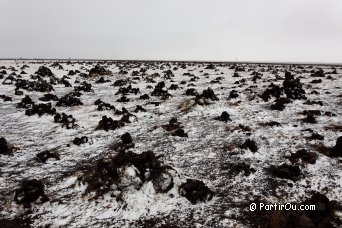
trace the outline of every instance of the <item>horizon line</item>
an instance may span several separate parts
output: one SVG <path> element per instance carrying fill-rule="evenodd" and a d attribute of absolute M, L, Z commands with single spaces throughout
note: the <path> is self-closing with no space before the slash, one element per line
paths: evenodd
<path fill-rule="evenodd" d="M 212 60 L 167 60 L 145 59 L 123 59 L 89 58 L 0 58 L 0 61 L 9 60 L 20 61 L 20 60 L 51 61 L 104 61 L 127 62 L 178 62 L 183 63 L 181 62 L 188 63 L 207 63 L 228 64 L 232 64 L 236 63 L 241 64 L 257 64 L 280 65 L 329 65 L 333 66 L 335 65 L 342 66 L 342 63 L 322 62 L 306 62 L 292 61 L 294 62 L 286 61 L 237 61 L 239 60 L 233 61 L 226 61 L 218 60 L 220 61 Z"/>

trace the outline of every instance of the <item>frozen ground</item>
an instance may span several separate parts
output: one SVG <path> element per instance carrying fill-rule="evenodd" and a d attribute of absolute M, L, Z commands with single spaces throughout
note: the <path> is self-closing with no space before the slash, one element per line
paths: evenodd
<path fill-rule="evenodd" d="M 100 62 L 99 64 L 113 73 L 103 76 L 109 82 L 95 83 L 101 76 L 88 76 L 89 70 L 99 62 L 61 62 L 62 69 L 52 65 L 54 61 L 28 61 L 0 61 L 0 75 L 3 70 L 3 81 L 11 74 L 16 79 L 20 78 L 35 81 L 32 77 L 42 65 L 47 66 L 58 79 L 67 74 L 72 87 L 67 87 L 63 84 L 55 84 L 51 92 L 60 98 L 74 89 L 81 82 L 86 81 L 92 85 L 92 92 L 82 92 L 81 100 L 83 105 L 68 107 L 56 107 L 56 101 L 50 101 L 57 112 L 71 115 L 76 119 L 77 129 L 67 129 L 54 122 L 54 115 L 25 115 L 25 109 L 16 106 L 27 95 L 36 103 L 46 103 L 38 99 L 48 92 L 29 91 L 21 88 L 25 95 L 15 95 L 15 80 L 11 84 L 0 84 L 0 94 L 12 97 L 11 101 L 0 100 L 0 135 L 14 148 L 11 154 L 0 154 L 0 218 L 4 220 L 14 220 L 18 223 L 23 223 L 23 219 L 29 220 L 32 227 L 240 227 L 260 225 L 255 213 L 248 211 L 250 203 L 260 201 L 271 203 L 304 202 L 315 192 L 323 193 L 331 200 L 342 203 L 342 168 L 341 157 L 330 157 L 321 148 L 332 148 L 341 134 L 342 120 L 342 66 L 302 66 L 241 64 L 237 67 L 217 63 L 213 69 L 207 69 L 208 63 L 178 63 L 156 62 L 145 63 L 135 62 Z M 118 201 L 110 191 L 99 197 L 84 193 L 88 183 L 82 183 L 78 178 L 83 175 L 83 167 L 95 164 L 99 159 L 118 154 L 111 146 L 120 141 L 120 136 L 129 131 L 135 144 L 130 150 L 138 154 L 151 149 L 156 155 L 163 155 L 162 161 L 174 168 L 172 172 L 174 185 L 171 190 L 164 193 L 157 193 L 151 181 L 147 181 L 138 189 L 127 187 L 123 192 L 123 201 Z M 276 100 L 272 95 L 268 102 L 259 97 L 271 83 L 282 86 L 286 71 L 291 72 L 303 85 L 307 99 L 294 100 L 281 111 L 269 108 Z M 26 207 L 14 201 L 14 194 L 24 179 L 36 179 L 43 182 L 48 200 L 44 202 L 36 201 Z M 104 114 L 118 121 L 123 116 L 111 110 L 99 111 L 94 103 L 98 98 L 120 110 L 124 107 L 138 118 L 115 130 L 95 130 Z M 214 193 L 214 197 L 210 200 L 193 204 L 179 193 L 179 187 L 188 178 L 202 180 Z M 200 95 L 207 87 L 211 87 L 219 100 L 209 100 L 209 104 L 194 106 L 185 111 L 179 106 L 194 97 L 183 95 L 188 88 L 195 88 Z M 272 176 L 268 170 L 271 165 L 278 166 L 283 163 L 297 165 L 301 171 L 299 181 Z M 117 79 L 128 79 L 133 88 L 139 88 L 139 93 L 126 95 L 131 101 L 118 103 L 121 94 L 114 95 L 121 88 L 112 86 Z M 177 117 L 188 137 L 173 136 L 163 128 L 172 117 Z M 313 164 L 299 160 L 292 162 L 287 157 L 303 148 L 319 156 Z M 150 94 L 159 81 L 164 81 L 170 97 L 165 100 Z M 44 150 L 54 151 L 59 154 L 60 160 L 50 159 L 43 163 L 35 156 Z M 305 123 L 304 110 L 319 110 L 324 114 L 315 116 L 317 123 Z M 248 139 L 255 141 L 258 148 L 256 152 L 240 147 Z M 73 143 L 74 137 L 88 136 L 89 142 L 78 146 Z M 226 110 L 232 121 L 223 122 L 216 119 Z M 325 73 L 323 77 L 311 76 L 320 68 Z M 247 172 L 236 168 L 236 164 L 247 164 Z M 314 131 L 325 138 L 310 139 Z M 228 98 L 232 90 L 236 90 L 239 97 Z M 143 106 L 145 112 L 134 112 L 137 105 Z M 149 94 L 150 100 L 138 99 L 143 94 Z M 279 122 L 279 126 L 266 126 L 271 121 Z M 253 81 L 253 72 L 258 72 L 261 76 Z M 174 90 L 168 89 L 174 83 L 180 88 Z M 171 70 L 174 75 L 164 76 L 166 70 Z M 68 75 L 70 70 L 80 70 L 74 75 Z M 303 104 L 310 100 L 317 103 Z M 311 82 L 319 79 L 323 81 L 316 83 Z M 240 77 L 232 77 L 236 72 Z M 342 213 L 334 213 L 341 218 Z M 46 75 L 43 80 L 50 81 Z M 159 106 L 152 102 L 160 102 Z M 23 69 L 27 74 L 21 74 Z"/>

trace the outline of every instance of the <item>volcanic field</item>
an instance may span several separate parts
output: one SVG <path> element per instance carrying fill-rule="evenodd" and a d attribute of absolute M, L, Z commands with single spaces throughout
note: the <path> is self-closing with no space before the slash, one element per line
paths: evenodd
<path fill-rule="evenodd" d="M 0 68 L 0 227 L 338 227 L 342 224 L 342 66 L 182 62 L 173 62 L 37 60 L 1 60 Z M 261 202 L 268 204 L 307 204 L 316 205 L 316 211 L 303 211 L 249 210 L 249 204 Z"/>

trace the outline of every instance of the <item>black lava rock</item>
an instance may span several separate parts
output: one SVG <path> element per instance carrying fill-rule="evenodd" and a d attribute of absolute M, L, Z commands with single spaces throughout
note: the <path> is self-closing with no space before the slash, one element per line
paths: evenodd
<path fill-rule="evenodd" d="M 224 122 L 231 121 L 230 116 L 226 111 L 223 111 L 220 116 L 215 118 L 215 120 L 218 120 Z"/>
<path fill-rule="evenodd" d="M 47 67 L 43 66 L 40 66 L 37 72 L 35 73 L 38 75 L 43 77 L 48 76 L 53 76 L 53 74 L 51 70 Z"/>
<path fill-rule="evenodd" d="M 19 104 L 18 102 L 17 108 L 32 108 L 34 104 L 34 103 L 31 98 L 27 95 L 26 95 L 22 100 Z"/>
<path fill-rule="evenodd" d="M 75 138 L 73 141 L 74 144 L 78 146 L 81 146 L 79 145 L 84 144 L 88 142 L 88 138 L 89 137 L 85 136 L 80 137 L 82 138 L 76 137 Z"/>
<path fill-rule="evenodd" d="M 113 72 L 107 70 L 103 67 L 99 65 L 96 65 L 94 68 L 90 69 L 89 74 L 90 77 L 94 76 L 98 76 L 109 75 Z"/>
<path fill-rule="evenodd" d="M 303 90 L 303 85 L 298 78 L 296 80 L 294 77 L 290 72 L 286 72 L 285 75 L 285 79 L 283 83 L 283 86 L 286 96 L 291 99 L 306 99 L 305 92 L 304 88 Z"/>
<path fill-rule="evenodd" d="M 99 106 L 98 107 L 97 110 L 99 111 L 110 110 L 114 110 L 115 112 L 116 108 L 114 106 L 104 102 L 99 99 L 95 101 L 94 104 L 95 105 Z"/>
<path fill-rule="evenodd" d="M 36 155 L 39 160 L 44 163 L 48 160 L 48 159 L 53 158 L 57 160 L 60 160 L 60 158 L 58 154 L 56 153 L 49 152 L 48 150 L 41 152 Z"/>
<path fill-rule="evenodd" d="M 187 178 L 186 183 L 181 184 L 179 188 L 179 193 L 180 195 L 185 197 L 193 204 L 195 204 L 201 202 L 205 202 L 212 199 L 214 192 L 209 189 L 202 181 L 192 179 L 188 179 Z"/>
<path fill-rule="evenodd" d="M 168 192 L 174 185 L 172 176 L 167 171 L 173 168 L 164 165 L 152 151 L 147 151 L 139 154 L 129 151 L 128 152 L 120 151 L 116 156 L 108 160 L 100 159 L 95 166 L 88 170 L 80 179 L 83 182 L 87 182 L 88 186 L 85 193 L 96 192 L 98 196 L 106 193 L 114 187 L 120 191 L 126 186 L 121 186 L 121 177 L 122 179 L 121 171 L 123 167 L 133 166 L 137 171 L 135 174 L 142 182 L 136 186 L 130 186 L 138 189 L 141 187 L 142 183 L 150 181 L 152 182 L 154 187 L 157 192 Z M 134 183 L 128 183 L 128 187 Z"/>
<path fill-rule="evenodd" d="M 47 114 L 54 115 L 56 113 L 56 109 L 51 107 L 53 106 L 51 104 L 50 102 L 48 103 L 34 104 L 33 104 L 31 108 L 30 108 L 25 111 L 25 115 L 31 116 L 37 114 L 40 116 L 44 115 L 42 114 Z"/>
<path fill-rule="evenodd" d="M 317 123 L 317 121 L 314 115 L 310 113 L 306 115 L 308 116 L 302 120 L 304 121 L 302 122 L 309 123 L 313 123 L 311 124 Z"/>
<path fill-rule="evenodd" d="M 304 149 L 300 149 L 302 150 L 299 150 L 295 153 L 291 154 L 291 157 L 290 155 L 289 160 L 293 163 L 298 162 L 299 158 L 300 159 L 304 162 L 310 163 L 311 164 L 315 164 L 316 160 L 317 160 L 318 156 L 316 153 L 312 152 L 308 152 L 308 151 Z"/>
<path fill-rule="evenodd" d="M 239 147 L 242 149 L 248 149 L 254 153 L 258 151 L 258 148 L 256 142 L 252 140 L 248 139 Z"/>
<path fill-rule="evenodd" d="M 15 90 L 15 95 L 19 95 L 20 96 L 24 94 L 23 91 L 19 90 Z"/>
<path fill-rule="evenodd" d="M 0 95 L 0 98 L 2 98 L 4 102 L 8 101 L 12 101 L 12 98 L 8 96 L 4 95 Z"/>
<path fill-rule="evenodd" d="M 43 101 L 47 101 L 45 102 L 50 101 L 57 101 L 60 99 L 55 95 L 51 94 L 47 93 L 49 94 L 45 94 L 43 97 L 39 98 L 39 100 Z"/>
<path fill-rule="evenodd" d="M 275 103 L 270 106 L 270 107 L 272 110 L 276 110 L 281 111 L 285 109 L 285 104 L 287 104 L 291 102 L 292 101 L 288 98 L 280 98 L 276 99 Z"/>
<path fill-rule="evenodd" d="M 75 94 L 71 93 L 68 94 L 60 98 L 58 102 L 57 101 L 56 106 L 70 107 L 75 106 L 83 105 L 83 104 L 79 98 L 75 97 Z"/>
<path fill-rule="evenodd" d="M 121 139 L 124 144 L 129 144 L 133 142 L 133 140 L 131 136 L 127 131 L 126 133 L 121 136 Z"/>
<path fill-rule="evenodd" d="M 68 129 L 74 129 L 77 125 L 75 124 L 76 120 L 72 115 L 68 115 L 64 113 L 60 114 L 61 113 L 56 113 L 54 117 L 54 122 L 57 123 L 61 123 L 62 125 L 62 127 L 66 127 Z"/>
<path fill-rule="evenodd" d="M 296 181 L 300 179 L 300 177 L 302 174 L 300 169 L 299 166 L 295 165 L 290 165 L 283 163 L 282 165 L 278 166 L 272 166 L 268 169 L 271 175 L 272 175 L 279 178 L 288 179 L 294 181 Z"/>
<path fill-rule="evenodd" d="M 114 120 L 111 118 L 103 115 L 102 120 L 99 121 L 99 126 L 98 124 L 97 130 L 104 130 L 106 131 L 111 130 L 115 130 L 124 126 L 124 123 L 122 121 Z"/>
<path fill-rule="evenodd" d="M 141 95 L 139 98 L 139 99 L 146 100 L 150 99 L 149 95 L 147 94 L 143 94 L 145 95 Z"/>
<path fill-rule="evenodd" d="M 80 91 L 87 92 L 91 92 L 92 90 L 92 86 L 91 84 L 86 82 L 87 81 L 83 81 L 80 85 L 75 87 L 74 90 L 78 92 Z"/>
<path fill-rule="evenodd" d="M 337 140 L 335 146 L 331 149 L 330 154 L 331 157 L 342 157 L 342 136 L 340 136 Z"/>
<path fill-rule="evenodd" d="M 0 154 L 10 154 L 10 149 L 8 144 L 5 138 L 3 137 L 1 137 L 0 140 Z"/>
<path fill-rule="evenodd" d="M 190 96 L 197 96 L 198 94 L 197 90 L 193 88 L 190 88 L 186 90 L 185 95 Z"/>
<path fill-rule="evenodd" d="M 37 200 L 41 197 L 41 199 L 43 202 L 47 201 L 47 197 L 45 195 L 44 190 L 44 186 L 42 182 L 38 180 L 34 179 L 30 180 L 26 180 L 22 181 L 20 188 L 15 191 L 14 200 L 16 203 L 23 204 L 27 206 L 31 203 L 35 202 Z"/>
<path fill-rule="evenodd" d="M 272 96 L 277 97 L 275 98 L 280 98 L 280 97 L 282 94 L 282 89 L 278 86 L 272 83 L 271 84 L 264 92 L 260 96 L 264 101 L 268 101 L 271 97 Z"/>
<path fill-rule="evenodd" d="M 184 137 L 188 137 L 188 134 L 186 133 L 185 132 L 183 129 L 179 128 L 171 132 L 172 137 L 173 136 Z"/>
<path fill-rule="evenodd" d="M 231 99 L 239 97 L 239 95 L 237 91 L 236 90 L 232 90 L 230 93 L 229 98 L 233 98 Z"/>

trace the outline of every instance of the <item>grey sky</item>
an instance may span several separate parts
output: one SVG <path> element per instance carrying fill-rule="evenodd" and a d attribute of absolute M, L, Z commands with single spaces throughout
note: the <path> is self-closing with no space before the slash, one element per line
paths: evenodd
<path fill-rule="evenodd" d="M 63 58 L 145 59 L 194 60 L 213 60 L 230 61 L 236 58 L 240 61 L 288 61 L 311 62 L 337 62 L 342 63 L 342 0 L 180 0 L 55 0 L 0 0 L 0 57 Z"/>

